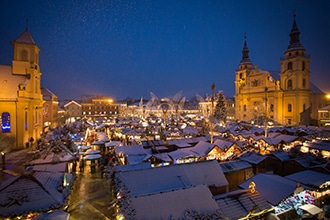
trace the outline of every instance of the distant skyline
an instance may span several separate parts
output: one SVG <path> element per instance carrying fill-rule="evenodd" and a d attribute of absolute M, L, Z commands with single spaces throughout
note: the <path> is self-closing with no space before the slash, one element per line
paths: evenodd
<path fill-rule="evenodd" d="M 106 0 L 102 1 L 66 0 L 34 0 L 30 1 L 16 0 L 0 0 L 0 64 L 11 65 L 13 54 L 13 47 L 10 42 L 14 40 L 27 28 L 40 49 L 39 62 L 42 74 L 41 84 L 58 96 L 60 100 L 69 99 L 79 99 L 84 95 L 99 95 L 108 96 L 117 100 L 129 97 L 136 99 L 150 99 L 150 91 L 160 98 L 173 96 L 180 91 L 188 99 L 198 94 L 202 96 L 212 93 L 211 88 L 213 82 L 216 86 L 216 92 L 222 90 L 229 98 L 235 95 L 235 72 L 241 59 L 245 33 L 246 34 L 250 60 L 260 69 L 280 72 L 280 62 L 289 43 L 294 11 L 296 15 L 296 20 L 300 33 L 300 41 L 306 50 L 306 54 L 311 55 L 311 81 L 326 93 L 330 93 L 330 39 L 330 1 L 326 0 L 309 1 L 297 0 L 251 0 L 247 1 L 243 0 L 208 0 L 168 0 L 164 1 L 150 0 Z"/>

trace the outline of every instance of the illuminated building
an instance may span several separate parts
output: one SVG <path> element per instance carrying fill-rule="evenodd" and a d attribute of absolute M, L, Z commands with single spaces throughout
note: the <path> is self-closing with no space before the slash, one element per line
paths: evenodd
<path fill-rule="evenodd" d="M 287 125 L 317 125 L 318 109 L 326 105 L 325 94 L 310 81 L 310 57 L 305 54 L 305 48 L 300 42 L 299 37 L 300 33 L 297 26 L 295 16 L 290 34 L 290 43 L 287 49 L 284 53 L 285 57 L 280 59 L 280 73 L 273 72 L 259 69 L 257 65 L 253 66 L 248 54 L 249 50 L 247 46 L 246 37 L 244 40 L 244 46 L 242 52 L 242 59 L 239 64 L 239 68 L 236 72 L 235 87 L 236 87 L 235 98 L 235 117 L 237 120 L 254 122 L 267 121 L 272 121 Z"/>
<path fill-rule="evenodd" d="M 69 122 L 73 122 L 80 119 L 82 115 L 82 105 L 77 102 L 73 100 L 70 101 L 64 105 L 63 104 L 63 108 L 65 112 L 65 117 L 68 123 Z"/>
<path fill-rule="evenodd" d="M 83 98 L 81 105 L 82 107 L 82 117 L 90 117 L 94 118 L 101 117 L 115 116 L 118 115 L 119 105 L 115 103 L 113 99 L 106 97 L 96 96 L 92 96 L 94 97 L 89 97 Z"/>
<path fill-rule="evenodd" d="M 0 102 L 1 132 L 16 136 L 16 143 L 12 147 L 15 149 L 19 149 L 25 147 L 28 142 L 32 140 L 35 142 L 40 136 L 43 125 L 42 121 L 43 101 L 40 85 L 41 75 L 39 64 L 39 48 L 34 41 L 27 28 L 17 39 L 11 42 L 13 45 L 13 55 L 12 66 L 4 65 L 0 65 Z"/>
<path fill-rule="evenodd" d="M 44 128 L 49 128 L 47 127 L 54 128 L 58 125 L 58 108 L 59 103 L 58 98 L 55 94 L 48 89 L 46 88 L 41 88 L 42 93 L 44 102 L 43 109 L 43 124 Z"/>

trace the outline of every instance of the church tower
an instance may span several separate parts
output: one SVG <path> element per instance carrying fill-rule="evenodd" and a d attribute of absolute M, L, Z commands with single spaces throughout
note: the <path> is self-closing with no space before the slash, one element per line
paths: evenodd
<path fill-rule="evenodd" d="M 239 64 L 239 68 L 236 72 L 235 87 L 236 85 L 236 94 L 238 94 L 240 93 L 239 88 L 240 88 L 246 84 L 246 80 L 249 73 L 252 69 L 252 65 L 253 65 L 249 57 L 249 50 L 247 45 L 246 36 L 245 34 L 244 39 L 244 45 L 242 51 L 242 58 Z"/>
<path fill-rule="evenodd" d="M 13 125 L 13 129 L 17 138 L 17 147 L 19 148 L 26 145 L 26 143 L 32 140 L 36 141 L 40 136 L 43 126 L 42 118 L 43 104 L 44 103 L 41 90 L 41 74 L 39 66 L 39 48 L 36 44 L 27 28 L 26 28 L 24 32 L 15 40 L 11 42 L 13 46 L 12 72 L 11 73 L 15 83 L 13 85 L 16 91 L 16 111 L 10 113 L 16 121 Z"/>
<path fill-rule="evenodd" d="M 284 91 L 283 104 L 283 116 L 287 124 L 304 124 L 310 122 L 303 122 L 303 118 L 300 118 L 300 114 L 306 111 L 311 107 L 310 104 L 311 103 L 310 96 L 311 91 L 310 84 L 310 57 L 305 55 L 305 48 L 300 42 L 299 35 L 300 37 L 300 32 L 297 26 L 296 21 L 296 15 L 294 15 L 293 23 L 290 34 L 290 41 L 289 45 L 284 53 L 285 57 L 280 60 L 281 69 L 280 74 L 280 81 L 281 87 Z"/>
<path fill-rule="evenodd" d="M 236 90 L 235 93 L 235 115 L 236 119 L 241 120 L 245 119 L 247 115 L 246 108 L 247 105 L 248 107 L 249 100 L 246 95 L 246 89 L 248 85 L 248 79 L 249 75 L 252 70 L 252 65 L 253 65 L 249 57 L 249 50 L 247 45 L 246 36 L 245 34 L 244 36 L 244 45 L 242 51 L 242 58 L 238 66 L 238 70 L 236 70 L 235 85 Z"/>

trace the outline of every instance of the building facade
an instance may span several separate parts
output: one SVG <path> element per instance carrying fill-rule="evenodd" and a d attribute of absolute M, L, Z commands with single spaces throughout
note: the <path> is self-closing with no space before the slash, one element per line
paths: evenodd
<path fill-rule="evenodd" d="M 306 125 L 317 124 L 318 112 L 319 108 L 326 105 L 325 94 L 310 81 L 311 72 L 310 69 L 310 56 L 306 55 L 304 46 L 300 42 L 299 37 L 300 33 L 294 15 L 294 19 L 290 35 L 290 41 L 289 45 L 284 53 L 284 57 L 280 61 L 280 72 L 273 72 L 259 69 L 257 65 L 253 65 L 249 57 L 249 51 L 245 37 L 242 53 L 242 59 L 239 64 L 236 74 L 235 85 L 236 89 L 235 94 L 235 119 L 242 121 L 246 121 L 256 123 L 268 123 L 272 122 L 287 125 Z"/>
<path fill-rule="evenodd" d="M 43 125 L 44 129 L 49 128 L 55 128 L 58 124 L 58 118 L 59 118 L 58 114 L 59 104 L 58 97 L 52 92 L 49 89 L 45 88 L 41 88 L 42 93 L 44 102 L 43 107 Z"/>
<path fill-rule="evenodd" d="M 13 45 L 13 55 L 12 66 L 0 65 L 0 104 L 1 132 L 8 135 L 12 135 L 16 138 L 16 142 L 12 148 L 17 149 L 23 148 L 27 146 L 27 143 L 34 143 L 41 135 L 43 124 L 42 119 L 43 103 L 44 103 L 40 87 L 41 75 L 39 64 L 39 55 L 40 49 L 36 44 L 27 28 L 17 39 L 11 42 Z"/>
<path fill-rule="evenodd" d="M 81 119 L 82 115 L 82 108 L 81 104 L 76 101 L 72 100 L 70 101 L 64 105 L 63 106 L 63 110 L 64 108 L 66 121 L 68 123 L 73 122 L 77 120 Z"/>
<path fill-rule="evenodd" d="M 119 104 L 114 103 L 113 99 L 107 97 L 97 96 L 93 96 L 91 97 L 83 97 L 81 104 L 82 110 L 82 117 L 88 117 L 95 118 L 102 117 L 117 116 L 119 113 Z"/>

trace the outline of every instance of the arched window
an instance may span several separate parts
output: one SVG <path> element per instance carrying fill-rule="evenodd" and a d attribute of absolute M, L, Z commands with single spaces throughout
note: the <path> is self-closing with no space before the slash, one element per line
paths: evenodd
<path fill-rule="evenodd" d="M 273 112 L 274 112 L 274 105 L 272 104 L 270 104 L 270 111 Z"/>
<path fill-rule="evenodd" d="M 22 50 L 21 53 L 21 60 L 24 61 L 28 61 L 28 52 L 26 50 Z"/>
<path fill-rule="evenodd" d="M 290 104 L 288 104 L 288 112 L 292 112 L 292 105 Z"/>
<path fill-rule="evenodd" d="M 292 70 L 292 62 L 289 62 L 287 65 L 287 69 L 290 70 Z"/>
<path fill-rule="evenodd" d="M 246 111 L 246 105 L 243 106 L 243 111 Z"/>
<path fill-rule="evenodd" d="M 3 112 L 1 116 L 1 120 L 2 124 L 1 129 L 2 127 L 2 132 L 6 133 L 7 131 L 7 133 L 10 132 L 11 127 L 10 114 L 7 112 Z"/>
<path fill-rule="evenodd" d="M 305 68 L 305 62 L 303 60 L 302 65 L 302 69 L 304 72 Z"/>
<path fill-rule="evenodd" d="M 287 83 L 287 87 L 288 89 L 292 89 L 292 80 L 290 78 Z"/>
<path fill-rule="evenodd" d="M 305 88 L 306 84 L 306 80 L 304 78 L 302 81 L 302 87 Z"/>

